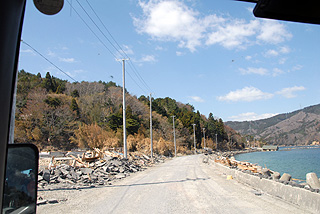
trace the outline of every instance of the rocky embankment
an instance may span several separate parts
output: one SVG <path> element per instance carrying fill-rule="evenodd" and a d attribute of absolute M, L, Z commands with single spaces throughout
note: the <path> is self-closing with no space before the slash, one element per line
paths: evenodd
<path fill-rule="evenodd" d="M 252 152 L 250 151 L 229 151 L 227 152 L 216 152 L 207 157 L 211 159 L 215 162 L 226 166 L 231 169 L 237 170 L 257 177 L 271 180 L 295 187 L 303 188 L 312 192 L 320 193 L 320 180 L 315 173 L 307 173 L 305 182 L 298 179 L 294 179 L 291 175 L 287 173 L 283 173 L 282 175 L 278 172 L 271 170 L 273 169 L 264 168 L 261 166 L 244 161 L 239 161 L 235 160 L 234 155 L 246 152 Z"/>

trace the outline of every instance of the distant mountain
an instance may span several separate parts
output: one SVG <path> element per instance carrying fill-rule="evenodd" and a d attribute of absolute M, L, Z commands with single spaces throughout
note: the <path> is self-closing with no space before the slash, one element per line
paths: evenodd
<path fill-rule="evenodd" d="M 320 104 L 311 106 L 289 113 L 281 114 L 265 119 L 253 121 L 236 122 L 232 121 L 225 122 L 226 125 L 241 133 L 243 135 L 250 135 L 257 138 L 263 140 L 269 144 L 286 145 L 305 145 L 310 144 L 314 141 L 320 141 Z"/>

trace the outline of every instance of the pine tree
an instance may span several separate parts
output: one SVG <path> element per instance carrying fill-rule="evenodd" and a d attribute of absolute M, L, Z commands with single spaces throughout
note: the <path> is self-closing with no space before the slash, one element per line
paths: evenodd
<path fill-rule="evenodd" d="M 43 86 L 47 91 L 48 92 L 54 92 L 55 90 L 54 91 L 54 87 L 53 83 L 52 78 L 49 72 L 47 72 L 45 77 L 43 81 Z"/>
<path fill-rule="evenodd" d="M 71 102 L 70 108 L 74 113 L 75 111 L 78 118 L 80 114 L 80 110 L 78 105 L 75 99 L 73 98 Z"/>

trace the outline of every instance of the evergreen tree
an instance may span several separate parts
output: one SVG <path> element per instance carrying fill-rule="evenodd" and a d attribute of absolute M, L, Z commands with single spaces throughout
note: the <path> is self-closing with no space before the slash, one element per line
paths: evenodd
<path fill-rule="evenodd" d="M 80 110 L 78 105 L 75 99 L 73 98 L 71 102 L 70 108 L 74 113 L 75 111 L 78 118 L 80 114 Z"/>
<path fill-rule="evenodd" d="M 49 72 L 47 72 L 45 78 L 44 78 L 42 86 L 48 91 L 46 92 L 52 92 L 56 91 L 54 89 L 54 85 L 52 79 L 52 78 Z"/>
<path fill-rule="evenodd" d="M 75 90 L 72 91 L 71 94 L 72 97 L 75 98 L 80 96 L 79 93 L 79 91 L 75 89 Z"/>

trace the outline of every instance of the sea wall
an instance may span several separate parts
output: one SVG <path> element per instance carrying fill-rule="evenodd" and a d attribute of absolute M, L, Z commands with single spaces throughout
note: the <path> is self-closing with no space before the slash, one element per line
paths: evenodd
<path fill-rule="evenodd" d="M 256 189 L 258 189 L 273 196 L 278 197 L 286 201 L 297 205 L 304 209 L 308 210 L 315 213 L 320 213 L 320 194 L 306 189 L 289 185 L 272 180 L 263 178 L 250 174 L 245 173 L 239 170 L 233 169 L 223 165 L 215 162 L 211 159 L 209 159 L 209 164 L 214 165 L 218 170 L 226 175 L 232 175 L 233 178 L 242 183 L 244 183 Z"/>

